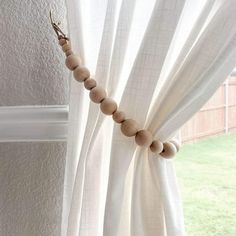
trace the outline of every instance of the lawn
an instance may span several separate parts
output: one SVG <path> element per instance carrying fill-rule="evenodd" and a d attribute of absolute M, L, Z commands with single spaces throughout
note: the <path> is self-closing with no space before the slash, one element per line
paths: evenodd
<path fill-rule="evenodd" d="M 188 236 L 236 236 L 236 134 L 230 134 L 212 138 L 192 144 L 183 145 L 175 160 L 178 181 L 183 202 L 186 231 Z"/>

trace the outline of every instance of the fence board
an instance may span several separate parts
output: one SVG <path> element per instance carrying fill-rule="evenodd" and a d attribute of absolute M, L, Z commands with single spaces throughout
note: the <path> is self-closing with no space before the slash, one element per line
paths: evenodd
<path fill-rule="evenodd" d="M 195 116 L 186 123 L 182 128 L 180 133 L 181 137 L 183 143 L 187 142 L 191 142 L 200 139 L 215 135 L 221 134 L 229 131 L 231 132 L 236 130 L 236 77 L 230 77 L 216 92 Z"/>

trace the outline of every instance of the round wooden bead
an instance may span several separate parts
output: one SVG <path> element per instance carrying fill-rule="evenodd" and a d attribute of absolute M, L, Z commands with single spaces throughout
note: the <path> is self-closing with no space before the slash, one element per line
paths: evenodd
<path fill-rule="evenodd" d="M 89 95 L 91 100 L 96 103 L 98 103 L 102 102 L 103 99 L 106 98 L 106 92 L 102 87 L 98 86 L 95 87 L 91 90 Z"/>
<path fill-rule="evenodd" d="M 73 74 L 74 78 L 79 82 L 83 82 L 90 77 L 90 73 L 88 69 L 85 67 L 80 67 L 78 66 L 74 69 Z"/>
<path fill-rule="evenodd" d="M 154 140 L 151 145 L 150 148 L 151 151 L 155 153 L 159 153 L 158 154 L 162 152 L 163 150 L 163 143 L 162 142 L 158 140 Z"/>
<path fill-rule="evenodd" d="M 100 107 L 101 111 L 105 114 L 108 115 L 112 115 L 117 109 L 117 105 L 115 101 L 111 98 L 106 98 L 101 102 Z"/>
<path fill-rule="evenodd" d="M 130 137 L 135 136 L 138 131 L 138 125 L 136 121 L 132 119 L 129 119 L 125 120 L 125 121 L 121 123 L 121 132 L 126 136 Z"/>
<path fill-rule="evenodd" d="M 164 143 L 163 144 L 163 151 L 159 154 L 163 157 L 167 159 L 173 158 L 175 155 L 177 151 L 175 145 L 170 142 L 166 142 Z"/>
<path fill-rule="evenodd" d="M 121 111 L 116 111 L 112 114 L 114 115 L 112 116 L 114 121 L 117 123 L 122 123 L 125 119 L 125 113 Z"/>
<path fill-rule="evenodd" d="M 137 145 L 145 147 L 147 147 L 151 145 L 153 138 L 152 133 L 150 131 L 146 130 L 141 130 L 137 132 L 135 136 L 135 140 L 137 144 Z"/>
<path fill-rule="evenodd" d="M 71 50 L 67 50 L 65 53 L 66 56 L 68 57 L 68 56 L 73 54 L 73 51 Z"/>
<path fill-rule="evenodd" d="M 89 90 L 90 90 L 97 86 L 97 84 L 95 80 L 93 79 L 86 79 L 84 82 L 84 87 Z"/>
<path fill-rule="evenodd" d="M 177 152 L 179 151 L 181 145 L 180 144 L 178 140 L 174 139 L 170 141 L 171 143 L 175 145 Z"/>
<path fill-rule="evenodd" d="M 59 45 L 62 46 L 67 43 L 67 40 L 63 38 L 60 38 L 59 41 Z"/>
<path fill-rule="evenodd" d="M 73 70 L 79 66 L 81 62 L 79 57 L 77 55 L 71 54 L 73 55 L 69 55 L 66 59 L 65 63 L 68 68 L 68 69 Z"/>
<path fill-rule="evenodd" d="M 62 48 L 63 52 L 65 52 L 72 49 L 71 48 L 71 47 L 69 43 L 67 43 L 63 45 Z"/>

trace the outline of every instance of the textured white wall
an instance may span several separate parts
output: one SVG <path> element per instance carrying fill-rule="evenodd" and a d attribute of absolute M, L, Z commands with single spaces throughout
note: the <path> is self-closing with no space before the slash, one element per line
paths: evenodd
<path fill-rule="evenodd" d="M 56 104 L 64 104 L 68 102 L 68 72 L 65 67 L 63 54 L 58 46 L 54 32 L 50 25 L 49 16 L 49 10 L 52 9 L 56 18 L 58 18 L 64 24 L 66 18 L 64 0 L 26 0 L 22 1 L 16 0 L 0 0 L 0 27 L 1 31 L 0 44 L 0 86 L 1 90 L 0 97 L 0 105 L 23 105 Z"/>
<path fill-rule="evenodd" d="M 0 236 L 60 236 L 61 211 L 64 173 L 65 157 L 65 153 L 66 147 L 65 143 L 13 143 L 9 144 L 5 143 L 0 143 Z"/>
<path fill-rule="evenodd" d="M 62 53 L 57 44 L 55 36 L 49 22 L 49 9 L 51 8 L 61 21 L 66 20 L 64 0 L 26 0 L 22 1 L 18 0 L 0 0 L 0 28 L 1 32 L 0 43 L 0 106 L 33 105 L 39 105 L 68 104 L 68 73 L 64 65 L 64 58 Z M 59 236 L 60 232 L 61 210 L 65 161 L 66 143 L 0 143 L 0 236 Z"/>

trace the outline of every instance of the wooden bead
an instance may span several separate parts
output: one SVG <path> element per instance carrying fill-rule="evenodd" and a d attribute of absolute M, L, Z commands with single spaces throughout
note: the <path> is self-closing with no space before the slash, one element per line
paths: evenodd
<path fill-rule="evenodd" d="M 79 82 L 83 82 L 90 77 L 90 73 L 88 69 L 85 67 L 80 67 L 78 66 L 74 69 L 73 74 L 74 78 Z"/>
<path fill-rule="evenodd" d="M 175 145 L 170 142 L 166 142 L 164 143 L 163 144 L 163 151 L 159 154 L 163 157 L 167 159 L 173 158 L 175 155 L 177 151 Z"/>
<path fill-rule="evenodd" d="M 59 40 L 59 45 L 62 46 L 67 43 L 67 40 L 63 38 L 62 38 L 60 39 Z"/>
<path fill-rule="evenodd" d="M 98 86 L 95 87 L 91 90 L 89 95 L 91 100 L 96 103 L 98 103 L 102 102 L 102 100 L 106 98 L 106 92 L 102 87 Z"/>
<path fill-rule="evenodd" d="M 106 98 L 101 102 L 100 107 L 101 111 L 105 114 L 108 115 L 112 115 L 117 109 L 117 105 L 115 101 L 111 98 Z"/>
<path fill-rule="evenodd" d="M 76 55 L 72 54 L 73 55 L 69 55 L 66 59 L 65 63 L 68 68 L 68 69 L 73 70 L 78 67 L 81 63 L 81 62 L 80 58 Z"/>
<path fill-rule="evenodd" d="M 66 56 L 68 57 L 68 56 L 73 54 L 73 51 L 71 50 L 67 50 L 65 53 Z"/>
<path fill-rule="evenodd" d="M 65 52 L 72 49 L 71 48 L 71 47 L 69 43 L 67 43 L 63 45 L 62 48 L 63 52 Z"/>
<path fill-rule="evenodd" d="M 95 80 L 93 79 L 86 79 L 84 82 L 84 87 L 89 90 L 90 90 L 97 86 L 97 84 Z"/>
<path fill-rule="evenodd" d="M 121 123 L 121 132 L 126 136 L 130 137 L 135 136 L 138 131 L 138 125 L 136 121 L 132 119 L 129 119 L 125 120 L 125 121 Z"/>
<path fill-rule="evenodd" d="M 162 142 L 158 140 L 154 140 L 151 145 L 150 148 L 151 151 L 155 153 L 159 153 L 158 154 L 162 152 L 163 150 L 163 143 Z"/>
<path fill-rule="evenodd" d="M 181 145 L 180 144 L 178 140 L 174 139 L 170 141 L 173 145 L 174 143 L 174 146 L 176 147 L 177 153 L 179 150 Z"/>
<path fill-rule="evenodd" d="M 147 147 L 151 145 L 153 138 L 152 133 L 150 131 L 146 130 L 141 130 L 137 132 L 135 138 L 135 142 L 136 140 L 137 145 L 145 147 Z"/>
<path fill-rule="evenodd" d="M 112 114 L 114 115 L 112 116 L 114 121 L 117 123 L 122 123 L 125 119 L 125 113 L 121 111 L 116 111 Z"/>

